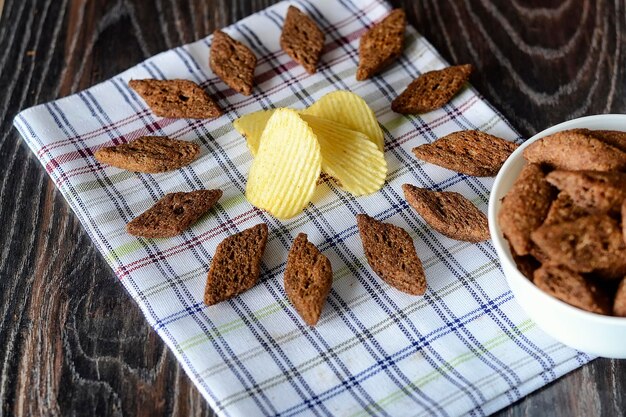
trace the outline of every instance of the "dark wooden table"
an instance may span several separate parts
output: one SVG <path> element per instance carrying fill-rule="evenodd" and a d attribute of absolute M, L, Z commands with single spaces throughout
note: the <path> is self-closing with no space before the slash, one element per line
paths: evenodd
<path fill-rule="evenodd" d="M 72 212 L 11 124 L 14 115 L 21 109 L 77 92 L 110 77 L 156 53 L 204 37 L 216 29 L 272 4 L 272 0 L 5 0 L 0 26 L 0 384 L 0 416 L 49 415 L 92 416 L 96 415 L 187 416 L 213 415 L 210 409 L 158 336 L 152 331 L 94 247 Z M 420 0 L 393 0 L 393 5 L 407 9 L 409 20 L 452 63 L 473 63 L 477 69 L 471 80 L 478 90 L 504 114 L 518 130 L 529 136 L 555 123 L 587 114 L 626 113 L 626 1 L 548 0 Z M 500 412 L 498 416 L 619 416 L 626 410 L 626 361 L 598 359 Z"/>

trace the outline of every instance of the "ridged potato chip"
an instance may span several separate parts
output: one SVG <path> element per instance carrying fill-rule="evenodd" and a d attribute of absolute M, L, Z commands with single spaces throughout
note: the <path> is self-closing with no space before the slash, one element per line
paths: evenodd
<path fill-rule="evenodd" d="M 387 166 L 384 155 L 368 137 L 360 132 L 349 129 L 338 123 L 325 119 L 309 115 L 303 114 L 301 116 L 308 124 L 316 135 L 320 145 L 322 159 L 321 166 L 322 171 L 337 179 L 341 188 L 356 196 L 369 194 L 381 189 L 387 176 Z"/>
<path fill-rule="evenodd" d="M 342 124 L 349 129 L 355 130 L 364 134 L 375 143 L 380 151 L 384 150 L 384 138 L 383 133 L 374 113 L 363 98 L 354 93 L 347 91 L 342 90 L 328 93 L 301 113 L 323 118 L 338 123 Z"/>
<path fill-rule="evenodd" d="M 321 171 L 321 163 L 322 159 L 318 140 L 309 125 L 300 117 L 296 111 L 289 109 L 276 109 L 270 118 L 263 131 L 257 153 L 249 173 L 246 189 L 246 196 L 250 203 L 257 207 L 265 210 L 280 219 L 290 218 L 301 212 L 311 199 L 316 187 L 316 183 Z"/>
<path fill-rule="evenodd" d="M 247 114 L 235 120 L 233 123 L 234 128 L 245 138 L 250 151 L 254 157 L 257 153 L 261 136 L 266 125 L 275 110 L 263 110 Z"/>

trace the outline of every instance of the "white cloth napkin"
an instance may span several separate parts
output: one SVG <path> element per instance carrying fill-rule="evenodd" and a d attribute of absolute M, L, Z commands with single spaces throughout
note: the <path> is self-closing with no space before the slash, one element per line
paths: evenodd
<path fill-rule="evenodd" d="M 419 73 L 447 66 L 431 45 L 412 28 L 407 29 L 405 54 L 381 75 L 362 83 L 355 80 L 359 37 L 391 9 L 383 0 L 303 0 L 276 4 L 225 29 L 230 35 L 248 45 L 259 58 L 254 95 L 248 98 L 230 90 L 207 66 L 211 36 L 153 57 L 107 81 L 75 95 L 22 111 L 14 124 L 56 184 L 97 247 L 152 326 L 166 342 L 209 403 L 222 416 L 292 415 L 375 416 L 485 415 L 494 412 L 590 360 L 589 356 L 561 345 L 539 330 L 517 305 L 505 281 L 491 242 L 472 244 L 449 239 L 430 229 L 402 198 L 402 183 L 460 192 L 485 211 L 493 179 L 469 177 L 415 159 L 410 149 L 460 129 L 479 129 L 510 140 L 522 140 L 511 127 L 473 88 L 466 88 L 442 109 L 418 116 L 403 116 L 390 111 L 390 102 Z M 304 213 L 288 221 L 280 221 L 250 205 L 243 195 L 252 158 L 243 139 L 230 123 L 242 114 L 273 107 L 306 107 L 325 94 L 338 89 L 350 90 L 362 96 L 374 110 L 385 132 L 385 148 L 389 171 L 386 187 L 373 195 L 355 198 L 328 183 L 321 185 Z M 425 268 L 429 288 L 422 298 L 401 293 L 381 281 L 366 264 L 355 221 L 356 213 L 365 213 L 409 230 Z M 271 228 L 259 283 L 245 294 L 208 308 L 202 302 L 206 275 L 216 247 L 225 237 L 264 221 Z M 282 280 L 288 250 L 296 234 L 303 231 L 333 263 L 334 284 L 317 327 L 305 326 L 286 299 Z M 139 239 L 125 233 L 124 225 L 167 193 L 202 188 L 220 188 L 225 192 L 215 210 L 180 236 L 168 239 Z M 154 134 L 200 143 L 202 156 L 189 166 L 173 172 L 152 175 L 133 173 L 100 164 L 92 157 L 96 149 Z M 220 102 L 226 114 L 214 120 L 177 120 L 156 118 L 126 83 L 132 78 L 189 79 L 200 84 Z M 326 47 L 317 73 L 311 76 L 282 52 L 278 40 L 288 3 L 294 4 L 314 19 L 326 34 Z"/>

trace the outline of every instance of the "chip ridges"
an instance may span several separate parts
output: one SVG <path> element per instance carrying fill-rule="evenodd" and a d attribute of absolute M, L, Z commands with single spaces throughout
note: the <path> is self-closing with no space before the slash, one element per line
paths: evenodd
<path fill-rule="evenodd" d="M 126 229 L 131 235 L 148 238 L 166 238 L 178 235 L 194 223 L 212 207 L 222 195 L 222 190 L 217 189 L 213 190 L 198 190 L 190 192 L 179 192 L 167 194 L 150 208 L 127 224 Z"/>
<path fill-rule="evenodd" d="M 298 313 L 308 325 L 313 326 L 317 324 L 332 283 L 332 268 L 329 260 L 313 244 L 308 241 L 306 234 L 300 232 L 293 243 L 288 254 L 284 280 L 286 294 Z"/>
<path fill-rule="evenodd" d="M 201 87 L 192 81 L 179 79 L 168 80 L 144 79 L 142 80 L 133 80 L 129 81 L 129 86 L 139 94 L 155 114 L 160 117 L 175 118 L 203 119 L 216 117 L 222 114 L 222 112 L 218 105 Z"/>
<path fill-rule="evenodd" d="M 610 314 L 610 303 L 607 295 L 602 292 L 598 287 L 579 274 L 565 267 L 557 265 L 543 265 L 534 272 L 534 284 L 545 292 L 564 302 L 584 310 L 600 314 Z"/>
<path fill-rule="evenodd" d="M 268 226 L 262 223 L 225 238 L 217 247 L 207 277 L 204 298 L 204 303 L 210 306 L 231 298 L 253 287 L 256 283 L 260 274 L 260 265 L 262 256 L 264 252 L 268 236 Z"/>
<path fill-rule="evenodd" d="M 531 163 L 545 164 L 553 168 L 563 170 L 618 171 L 626 169 L 626 153 L 600 140 L 592 135 L 592 131 L 579 130 L 568 130 L 549 135 L 534 142 L 524 149 L 524 158 Z"/>
<path fill-rule="evenodd" d="M 115 146 L 102 148 L 96 151 L 94 155 L 99 162 L 114 166 L 118 168 L 135 172 L 150 173 L 159 173 L 177 169 L 187 165 L 196 159 L 200 153 L 200 147 L 196 143 L 172 139 L 162 136 L 143 136 L 131 142 Z"/>
<path fill-rule="evenodd" d="M 406 17 L 405 12 L 401 9 L 395 9 L 388 14 L 383 20 L 372 27 L 361 37 L 359 45 L 359 62 L 356 74 L 356 80 L 361 81 L 368 79 L 388 66 L 402 54 L 404 47 L 404 36 L 406 25 Z"/>
<path fill-rule="evenodd" d="M 234 90 L 245 95 L 251 95 L 254 82 L 254 72 L 256 67 L 257 59 L 254 53 L 244 44 L 234 39 L 224 32 L 220 30 L 216 30 L 213 34 L 213 38 L 210 51 L 210 66 L 214 73 L 223 81 Z"/>
<path fill-rule="evenodd" d="M 320 145 L 322 159 L 321 170 L 337 180 L 340 187 L 356 196 L 370 194 L 381 189 L 384 184 L 387 174 L 387 165 L 384 155 L 370 139 L 360 132 L 348 129 L 341 125 L 325 119 L 305 114 L 301 114 L 301 118 L 308 123 L 316 136 Z"/>
<path fill-rule="evenodd" d="M 416 114 L 425 113 L 440 108 L 451 100 L 460 90 L 468 80 L 473 68 L 470 64 L 453 66 L 440 70 L 426 72 L 415 79 L 409 85 L 400 95 L 393 100 L 391 107 L 394 112 L 405 114 Z"/>
<path fill-rule="evenodd" d="M 315 191 L 316 183 L 321 171 L 321 156 L 320 147 L 317 138 L 307 123 L 301 119 L 296 111 L 289 109 L 277 109 L 270 118 L 263 132 L 258 151 L 250 169 L 246 186 L 246 197 L 250 203 L 259 208 L 266 210 L 274 216 L 280 219 L 290 218 L 300 213 L 310 201 Z"/>
<path fill-rule="evenodd" d="M 374 272 L 382 279 L 390 285 L 403 292 L 413 295 L 423 295 L 426 289 L 426 282 L 421 261 L 417 255 L 412 239 L 408 233 L 400 227 L 378 221 L 365 214 L 358 214 L 356 218 L 359 231 L 367 261 Z"/>
<path fill-rule="evenodd" d="M 320 145 L 322 160 L 321 167 L 322 171 L 317 182 L 318 185 L 330 178 L 341 188 L 357 196 L 372 193 L 379 190 L 384 184 L 387 173 L 387 166 L 384 154 L 368 136 L 360 131 L 349 129 L 346 125 L 326 118 L 314 116 L 311 112 L 299 112 L 300 117 L 310 126 Z M 243 116 L 233 122 L 234 127 L 245 137 L 251 153 L 254 157 L 258 150 L 262 133 L 269 119 L 276 110 L 267 110 L 251 113 Z"/>
<path fill-rule="evenodd" d="M 487 217 L 469 200 L 457 192 L 441 192 L 433 191 L 408 184 L 403 184 L 402 188 L 406 200 L 431 227 L 444 235 L 453 239 L 471 242 L 479 242 L 490 239 Z"/>
<path fill-rule="evenodd" d="M 315 73 L 318 62 L 324 47 L 324 34 L 310 17 L 303 13 L 297 8 L 293 6 L 289 6 L 283 27 L 280 39 L 281 48 L 295 61 L 302 65 L 309 74 Z"/>
<path fill-rule="evenodd" d="M 383 151 L 384 145 L 384 134 L 373 111 L 362 97 L 352 92 L 344 90 L 339 90 L 326 94 L 306 109 L 302 111 L 302 113 L 322 118 L 345 125 L 349 129 L 355 130 L 364 134 L 372 140 L 377 146 L 379 150 Z"/>
<path fill-rule="evenodd" d="M 424 144 L 412 149 L 417 158 L 464 174 L 476 176 L 495 176 L 507 158 L 519 145 L 477 130 L 466 130 L 452 133 L 429 144 Z"/>
<path fill-rule="evenodd" d="M 543 223 L 556 193 L 552 186 L 545 179 L 545 174 L 539 166 L 534 164 L 528 164 L 522 170 L 518 178 L 503 199 L 498 215 L 498 221 L 503 233 L 516 253 L 521 256 L 530 254 L 532 248 L 531 233 Z"/>

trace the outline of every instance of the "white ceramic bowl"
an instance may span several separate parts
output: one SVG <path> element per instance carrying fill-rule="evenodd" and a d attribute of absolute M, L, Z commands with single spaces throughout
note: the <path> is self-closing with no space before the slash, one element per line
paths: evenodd
<path fill-rule="evenodd" d="M 556 125 L 535 135 L 518 148 L 506 161 L 496 177 L 489 201 L 488 216 L 490 233 L 508 283 L 518 303 L 538 326 L 557 340 L 569 346 L 594 355 L 611 358 L 626 358 L 626 318 L 606 316 L 584 311 L 569 305 L 545 293 L 537 287 L 518 270 L 509 250 L 508 242 L 504 238 L 497 221 L 497 215 L 501 206 L 501 200 L 511 187 L 525 164 L 522 154 L 525 147 L 540 138 L 562 130 L 578 128 L 619 130 L 626 131 L 626 115 L 608 114 L 578 118 Z"/>

